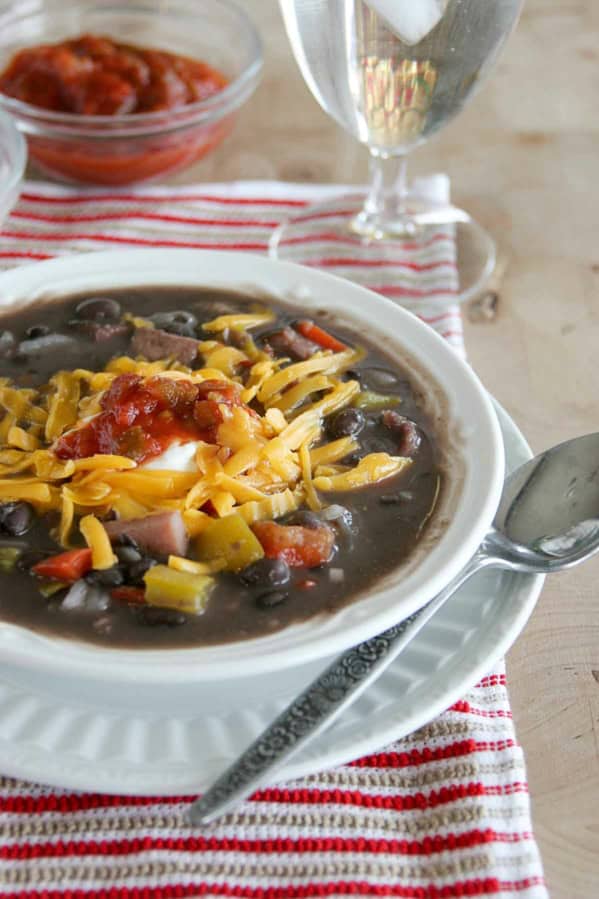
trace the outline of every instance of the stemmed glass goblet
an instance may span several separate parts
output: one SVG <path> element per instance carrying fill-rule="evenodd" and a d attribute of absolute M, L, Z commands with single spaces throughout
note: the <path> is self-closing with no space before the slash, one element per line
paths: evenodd
<path fill-rule="evenodd" d="M 356 139 L 367 146 L 370 154 L 370 185 L 366 194 L 348 196 L 311 206 L 286 221 L 272 234 L 270 255 L 310 264 L 312 239 L 335 243 L 337 249 L 350 254 L 352 245 L 375 245 L 377 257 L 393 261 L 407 240 L 414 246 L 429 241 L 431 228 L 448 225 L 455 229 L 458 254 L 455 299 L 467 300 L 477 292 L 495 266 L 495 245 L 489 234 L 466 213 L 442 199 L 419 196 L 407 188 L 406 157 L 460 111 L 490 69 L 517 20 L 523 0 L 279 0 L 286 29 L 295 56 L 308 87 L 323 109 Z"/>

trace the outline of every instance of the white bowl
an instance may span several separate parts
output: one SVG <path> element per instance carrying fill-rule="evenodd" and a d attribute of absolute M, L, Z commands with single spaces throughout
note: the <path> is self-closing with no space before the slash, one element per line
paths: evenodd
<path fill-rule="evenodd" d="M 437 425 L 451 457 L 450 488 L 446 490 L 443 507 L 436 512 L 419 559 L 373 585 L 369 593 L 331 615 L 324 614 L 265 637 L 214 646 L 183 649 L 148 650 L 112 649 L 37 633 L 20 626 L 0 622 L 0 649 L 3 661 L 32 669 L 79 677 L 142 684 L 160 684 L 239 678 L 290 667 L 327 657 L 376 634 L 415 611 L 447 584 L 477 549 L 493 518 L 503 484 L 504 454 L 501 432 L 491 402 L 476 376 L 440 336 L 413 315 L 367 289 L 316 270 L 243 253 L 184 250 L 128 250 L 59 259 L 18 268 L 0 276 L 0 306 L 21 305 L 40 299 L 88 290 L 157 285 L 217 287 L 264 295 L 301 305 L 305 311 L 325 309 L 400 359 L 417 360 L 420 380 L 439 419 Z"/>

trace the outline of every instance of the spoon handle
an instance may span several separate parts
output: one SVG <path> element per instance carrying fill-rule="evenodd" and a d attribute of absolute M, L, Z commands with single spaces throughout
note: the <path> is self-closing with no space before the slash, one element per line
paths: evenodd
<path fill-rule="evenodd" d="M 281 713 L 189 809 L 191 824 L 198 826 L 208 823 L 224 814 L 257 789 L 275 769 L 306 745 L 312 738 L 323 730 L 373 682 L 411 641 L 458 587 L 482 567 L 494 562 L 479 551 L 450 583 L 425 606 L 398 624 L 342 653 Z"/>

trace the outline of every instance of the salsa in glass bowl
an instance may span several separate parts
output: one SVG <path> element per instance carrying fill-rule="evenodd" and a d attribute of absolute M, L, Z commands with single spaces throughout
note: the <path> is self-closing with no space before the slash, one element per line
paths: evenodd
<path fill-rule="evenodd" d="M 260 77 L 262 58 L 260 39 L 245 13 L 227 0 L 171 0 L 167 5 L 155 0 L 130 0 L 116 7 L 97 0 L 34 0 L 26 4 L 12 4 L 0 13 L 0 107 L 10 114 L 27 138 L 31 160 L 41 171 L 63 180 L 116 186 L 151 179 L 189 167 L 217 146 L 232 129 L 237 111 L 254 90 Z"/>

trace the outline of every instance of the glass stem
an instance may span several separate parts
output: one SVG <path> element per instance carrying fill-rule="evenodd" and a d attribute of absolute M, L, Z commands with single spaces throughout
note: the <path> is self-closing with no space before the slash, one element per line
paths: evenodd
<path fill-rule="evenodd" d="M 385 237 L 409 237 L 415 233 L 416 227 L 407 212 L 407 154 L 385 157 L 371 152 L 369 161 L 370 183 L 368 193 L 363 207 L 359 214 L 352 220 L 351 229 L 355 232 L 371 239 L 379 239 Z"/>

